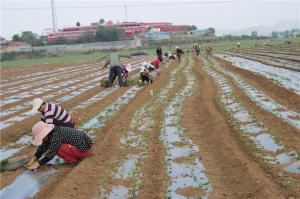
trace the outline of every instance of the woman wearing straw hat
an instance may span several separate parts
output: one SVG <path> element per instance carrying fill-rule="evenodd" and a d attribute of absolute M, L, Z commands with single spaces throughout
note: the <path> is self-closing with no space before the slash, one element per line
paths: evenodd
<path fill-rule="evenodd" d="M 56 155 L 62 158 L 66 163 L 73 164 L 77 164 L 81 159 L 86 157 L 90 155 L 90 150 L 92 145 L 92 141 L 90 137 L 83 131 L 72 128 L 66 127 L 57 127 L 52 124 L 47 124 L 39 120 L 32 128 L 32 132 L 34 137 L 33 144 L 38 147 L 38 148 L 35 154 L 28 164 L 28 169 L 35 169 L 42 165 L 46 164 L 56 156 Z M 45 154 L 43 158 L 39 158 L 44 154 Z"/>

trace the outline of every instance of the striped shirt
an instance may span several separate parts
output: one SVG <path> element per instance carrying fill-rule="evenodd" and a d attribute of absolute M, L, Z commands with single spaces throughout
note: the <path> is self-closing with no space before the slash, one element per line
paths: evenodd
<path fill-rule="evenodd" d="M 42 112 L 43 117 L 43 121 L 48 124 L 52 124 L 53 122 L 53 120 L 55 120 L 59 121 L 63 123 L 67 123 L 72 121 L 71 116 L 65 109 L 56 104 L 52 103 L 46 103 L 45 105 L 45 109 L 43 113 Z"/>

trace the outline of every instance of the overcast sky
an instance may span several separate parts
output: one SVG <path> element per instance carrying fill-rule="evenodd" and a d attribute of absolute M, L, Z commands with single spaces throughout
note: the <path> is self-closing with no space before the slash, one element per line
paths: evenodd
<path fill-rule="evenodd" d="M 115 22 L 121 22 L 125 20 L 125 12 L 124 5 L 127 4 L 127 21 L 150 22 L 166 21 L 175 24 L 180 24 L 195 25 L 201 29 L 209 27 L 214 27 L 217 29 L 241 29 L 259 25 L 269 26 L 281 21 L 290 20 L 300 20 L 300 1 L 256 1 L 252 0 L 210 1 L 186 1 L 184 0 L 178 1 L 109 1 L 83 0 L 79 1 L 63 0 L 55 0 L 56 8 L 57 25 L 60 28 L 67 26 L 74 26 L 78 20 L 83 25 L 88 25 L 92 22 L 97 22 L 101 18 Z M 29 30 L 41 34 L 45 28 L 52 28 L 51 0 L 34 0 L 13 1 L 15 0 L 5 1 L 1 0 L 1 28 L 0 35 L 9 38 L 14 34 L 22 31 Z"/>

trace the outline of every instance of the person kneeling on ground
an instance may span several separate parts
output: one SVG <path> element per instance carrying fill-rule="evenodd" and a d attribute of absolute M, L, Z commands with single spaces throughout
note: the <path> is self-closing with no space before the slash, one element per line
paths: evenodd
<path fill-rule="evenodd" d="M 141 66 L 140 75 L 140 81 L 144 83 L 147 82 L 149 84 L 153 83 L 153 77 L 150 72 L 146 66 Z"/>
<path fill-rule="evenodd" d="M 56 155 L 63 159 L 66 163 L 73 164 L 73 165 L 78 164 L 81 159 L 86 157 L 90 155 L 90 150 L 92 145 L 92 141 L 90 137 L 83 131 L 72 128 L 64 127 L 56 127 L 52 124 L 47 124 L 41 121 L 35 124 L 32 128 L 32 132 L 34 137 L 33 144 L 38 147 L 36 152 L 27 165 L 28 169 L 37 169 L 38 167 L 47 163 L 55 157 Z M 45 154 L 41 160 L 40 157 Z"/>
<path fill-rule="evenodd" d="M 39 98 L 35 98 L 32 103 L 33 111 L 38 111 L 42 113 L 42 117 L 41 120 L 46 123 L 49 124 L 53 124 L 56 126 L 63 126 L 73 128 L 75 126 L 71 116 L 66 110 L 58 105 L 57 104 L 44 102 L 43 100 Z"/>
<path fill-rule="evenodd" d="M 160 71 L 161 70 L 158 70 L 155 66 L 150 63 L 148 63 L 144 61 L 142 64 L 142 66 L 146 68 L 151 74 L 153 78 L 153 79 L 157 77 L 159 75 Z"/>

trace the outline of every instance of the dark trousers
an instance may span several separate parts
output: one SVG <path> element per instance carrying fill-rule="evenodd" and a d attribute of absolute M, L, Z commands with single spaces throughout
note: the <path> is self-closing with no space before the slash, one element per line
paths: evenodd
<path fill-rule="evenodd" d="M 160 62 L 163 62 L 163 59 L 162 54 L 157 54 L 157 56 Z"/>
<path fill-rule="evenodd" d="M 57 126 L 67 127 L 74 128 L 74 126 L 75 126 L 73 121 L 66 123 L 64 123 L 60 121 L 54 119 L 53 122 L 54 125 Z"/>
<path fill-rule="evenodd" d="M 179 63 L 181 60 L 181 55 L 183 54 L 180 53 L 178 54 L 177 55 Z"/>
<path fill-rule="evenodd" d="M 123 79 L 121 74 L 121 70 L 120 66 L 113 66 L 115 67 L 111 67 L 110 69 L 108 81 L 108 87 L 112 87 L 112 86 L 114 79 L 114 75 L 115 77 L 118 76 L 119 86 L 122 87 L 123 85 Z"/>
<path fill-rule="evenodd" d="M 153 83 L 153 81 L 150 75 L 151 74 L 140 73 L 140 76 L 143 83 L 147 82 L 147 83 L 151 82 L 149 83 Z"/>

